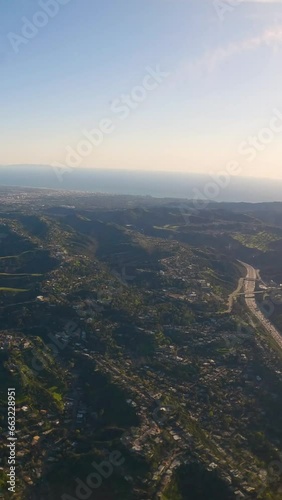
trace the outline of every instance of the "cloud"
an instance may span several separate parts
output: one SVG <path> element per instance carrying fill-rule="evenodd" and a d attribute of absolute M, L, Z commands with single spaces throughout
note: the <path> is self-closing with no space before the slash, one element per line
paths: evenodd
<path fill-rule="evenodd" d="M 255 3 L 272 4 L 281 4 L 282 6 L 282 0 L 237 0 L 239 5 L 239 3 Z"/>
<path fill-rule="evenodd" d="M 262 47 L 268 47 L 272 49 L 277 49 L 282 43 L 282 26 L 268 29 L 258 36 L 251 37 L 238 42 L 231 43 L 223 47 L 219 47 L 213 50 L 207 52 L 197 59 L 188 63 L 184 63 L 179 71 L 178 77 L 179 79 L 180 73 L 182 78 L 185 76 L 197 76 L 214 71 L 219 66 L 223 64 L 234 56 L 241 53 L 255 51 Z M 258 0 L 265 3 L 272 3 L 265 0 Z M 258 1 L 256 0 L 246 0 L 249 1 Z"/>

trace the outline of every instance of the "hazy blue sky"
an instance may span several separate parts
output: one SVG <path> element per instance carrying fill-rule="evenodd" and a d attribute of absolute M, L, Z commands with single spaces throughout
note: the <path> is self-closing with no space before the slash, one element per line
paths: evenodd
<path fill-rule="evenodd" d="M 0 52 L 1 76 L 0 82 L 1 144 L 0 164 L 72 162 L 98 168 L 121 168 L 208 172 L 225 169 L 227 162 L 237 159 L 242 166 L 241 174 L 282 178 L 281 160 L 282 156 L 282 1 L 238 1 L 237 7 L 228 7 L 228 0 L 54 0 L 11 0 L 1 2 Z M 86 131 L 100 128 L 89 151 L 81 142 Z M 169 76 L 150 77 L 157 67 Z M 260 137 L 251 147 L 247 144 L 252 136 Z M 71 157 L 66 152 L 78 150 L 84 153 Z M 281 121 L 276 120 L 273 131 L 274 108 Z M 107 132 L 101 131 L 101 120 L 111 120 L 102 126 Z M 49 13 L 42 15 L 44 4 Z M 120 107 L 123 98 L 128 103 Z M 33 23 L 27 29 L 27 20 Z"/>

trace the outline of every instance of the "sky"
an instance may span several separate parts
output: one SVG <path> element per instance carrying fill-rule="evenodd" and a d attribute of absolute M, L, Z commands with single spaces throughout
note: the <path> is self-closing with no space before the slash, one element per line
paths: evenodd
<path fill-rule="evenodd" d="M 125 0 L 1 0 L 0 5 L 1 20 L 0 27 L 0 164 L 43 164 L 112 169 L 131 169 L 176 171 L 207 173 L 225 171 L 234 160 L 240 165 L 240 175 L 282 179 L 282 64 L 282 0 Z"/>

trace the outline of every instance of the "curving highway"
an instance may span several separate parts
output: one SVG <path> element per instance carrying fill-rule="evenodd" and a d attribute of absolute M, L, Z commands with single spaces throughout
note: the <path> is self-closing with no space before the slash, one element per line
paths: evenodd
<path fill-rule="evenodd" d="M 244 284 L 245 298 L 246 304 L 249 309 L 257 318 L 263 326 L 276 342 L 282 350 L 282 336 L 274 326 L 269 320 L 261 311 L 258 307 L 256 302 L 254 293 L 255 289 L 256 281 L 261 278 L 258 278 L 258 272 L 250 265 L 241 261 L 238 261 L 243 265 L 247 271 L 247 274 L 245 278 Z"/>

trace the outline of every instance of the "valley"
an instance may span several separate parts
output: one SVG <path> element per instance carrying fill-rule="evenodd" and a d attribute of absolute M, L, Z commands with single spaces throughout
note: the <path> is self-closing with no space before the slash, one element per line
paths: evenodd
<path fill-rule="evenodd" d="M 79 498 L 77 488 L 83 484 L 89 498 L 135 500 L 230 499 L 251 498 L 278 500 L 281 496 L 281 475 L 276 465 L 281 463 L 282 444 L 281 421 L 282 387 L 281 350 L 273 337 L 280 334 L 281 316 L 279 297 L 281 271 L 282 230 L 274 214 L 270 224 L 271 206 L 212 204 L 206 209 L 196 210 L 191 201 L 58 191 L 2 187 L 0 191 L 0 309 L 1 313 L 0 356 L 1 436 L 7 437 L 6 405 L 7 387 L 14 387 L 16 391 L 17 441 L 17 499 L 67 500 Z M 108 461 L 114 452 L 120 459 L 109 476 L 94 487 L 88 476 Z M 0 450 L 0 498 L 6 499 L 7 450 L 3 439 Z M 263 311 L 271 299 L 274 308 L 267 320 L 260 318 L 254 307 Z M 261 269 L 258 278 L 254 269 Z M 273 214 L 279 207 L 274 203 Z"/>

